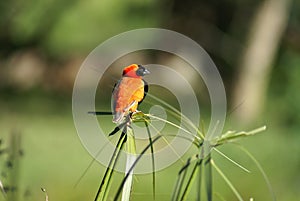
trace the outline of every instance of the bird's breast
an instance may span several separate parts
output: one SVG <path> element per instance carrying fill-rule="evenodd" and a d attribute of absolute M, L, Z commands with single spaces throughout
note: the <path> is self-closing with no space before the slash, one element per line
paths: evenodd
<path fill-rule="evenodd" d="M 123 77 L 120 81 L 118 85 L 116 87 L 113 93 L 114 103 L 115 107 L 115 111 L 122 111 L 126 108 L 134 101 L 137 103 L 143 99 L 144 95 L 144 83 L 142 79 L 137 78 Z"/>

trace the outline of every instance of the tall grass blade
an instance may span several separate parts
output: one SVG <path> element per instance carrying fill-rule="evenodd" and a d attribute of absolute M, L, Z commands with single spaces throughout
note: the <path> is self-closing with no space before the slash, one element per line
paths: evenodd
<path fill-rule="evenodd" d="M 125 175 L 127 174 L 129 175 L 123 187 L 122 199 L 120 200 L 125 201 L 129 201 L 130 199 L 131 192 L 133 180 L 133 168 L 131 171 L 130 168 L 136 159 L 136 149 L 134 135 L 133 130 L 129 125 L 127 128 L 127 143 L 126 141 L 127 149 L 127 153 L 126 171 Z"/>
<path fill-rule="evenodd" d="M 90 162 L 89 164 L 80 176 L 76 182 L 74 186 L 75 189 L 86 174 L 87 172 L 96 160 L 96 159 L 104 149 L 109 143 L 108 141 L 103 147 L 99 149 L 95 156 Z M 125 122 L 114 128 L 114 130 L 107 135 L 110 136 L 111 136 L 115 134 L 120 131 L 120 129 L 124 127 L 127 122 Z M 93 112 L 88 112 L 91 113 L 95 113 Z"/>
<path fill-rule="evenodd" d="M 198 165 L 198 170 L 199 168 L 198 173 L 199 171 L 198 176 L 197 191 L 197 201 L 201 201 L 201 191 L 202 175 L 202 165 L 203 161 L 201 158 Z"/>
<path fill-rule="evenodd" d="M 156 187 L 155 171 L 155 164 L 154 153 L 154 149 L 152 139 L 151 133 L 149 127 L 148 122 L 149 121 L 145 120 L 145 124 L 147 131 L 150 146 L 151 155 L 152 165 L 152 181 L 153 195 L 154 201 L 155 199 L 156 189 L 155 185 Z"/>
<path fill-rule="evenodd" d="M 166 102 L 155 96 L 151 94 L 147 95 L 149 96 L 153 99 L 161 103 L 169 108 L 171 110 L 167 110 L 170 112 L 175 116 L 173 117 L 181 118 L 179 117 L 183 117 L 183 119 L 191 128 L 195 129 L 195 130 L 199 135 L 202 138 L 200 139 L 204 139 L 204 136 L 198 128 L 198 126 L 194 125 L 192 121 L 187 117 L 179 111 L 174 107 Z"/>
<path fill-rule="evenodd" d="M 181 179 L 182 175 L 178 175 L 175 185 L 172 196 L 171 200 L 174 201 L 175 201 L 177 196 L 178 196 L 179 192 L 179 187 L 182 177 Z"/>
<path fill-rule="evenodd" d="M 172 196 L 171 200 L 174 201 L 176 201 L 176 196 L 177 198 L 180 190 L 179 185 L 180 187 L 180 183 L 182 179 L 182 175 L 180 174 L 179 173 L 175 184 L 175 185 Z"/>
<path fill-rule="evenodd" d="M 128 171 L 129 172 L 131 172 L 134 168 L 138 162 L 141 158 L 151 146 L 149 143 L 141 152 L 136 159 Z M 116 194 L 115 195 L 114 200 L 117 200 L 119 197 L 122 191 L 122 189 L 125 183 L 129 176 L 128 172 L 123 179 L 118 189 Z M 163 136 L 160 135 L 156 137 L 155 137 L 152 142 L 152 144 L 153 144 Z"/>
<path fill-rule="evenodd" d="M 243 201 L 243 199 L 237 190 L 226 176 L 218 167 L 214 162 L 215 161 L 211 160 L 211 164 L 216 170 L 224 180 L 231 189 L 239 201 Z"/>
<path fill-rule="evenodd" d="M 101 153 L 109 143 L 108 141 L 104 146 L 99 149 L 94 158 L 93 158 L 85 169 L 76 182 L 74 186 L 75 189 L 86 174 L 87 172 L 96 160 L 96 159 Z"/>
<path fill-rule="evenodd" d="M 150 118 L 159 120 L 168 124 L 183 131 L 188 134 L 192 137 L 192 140 L 195 140 L 201 143 L 202 141 L 202 140 L 199 136 L 195 135 L 194 135 L 189 131 L 185 129 L 180 126 L 169 121 L 153 115 L 149 114 L 145 115 L 146 116 L 150 117 Z M 176 150 L 174 150 L 174 154 L 175 153 L 177 154 Z M 179 158 L 182 158 L 179 156 L 178 154 Z M 155 129 L 153 126 L 152 127 Z M 150 123 L 149 125 L 151 125 Z"/>
<path fill-rule="evenodd" d="M 125 142 L 127 129 L 125 126 L 118 141 L 112 156 L 110 160 L 109 164 L 105 172 L 102 180 L 98 190 L 95 198 L 94 201 L 104 201 L 107 199 L 105 199 L 108 193 L 108 189 L 111 179 L 112 174 L 114 170 L 115 165 L 119 156 L 121 150 Z"/>
<path fill-rule="evenodd" d="M 186 163 L 183 167 L 179 172 L 178 178 L 179 176 L 179 181 L 177 187 L 175 194 L 174 201 L 180 200 L 179 199 L 180 193 L 183 187 L 183 186 L 185 179 L 185 178 L 187 174 L 188 168 L 190 164 L 191 158 L 188 158 L 187 162 Z"/>
<path fill-rule="evenodd" d="M 272 200 L 275 201 L 276 201 L 276 197 L 270 182 L 265 172 L 260 164 L 250 152 L 245 148 L 240 145 L 237 145 L 240 149 L 246 153 L 255 164 L 261 173 L 268 187 L 268 189 L 272 197 Z"/>
<path fill-rule="evenodd" d="M 240 164 L 236 162 L 232 159 L 230 158 L 222 152 L 216 148 L 213 148 L 216 152 L 231 162 L 238 167 L 245 171 L 245 172 L 250 173 L 250 170 L 249 170 Z"/>
<path fill-rule="evenodd" d="M 167 139 L 164 137 L 167 135 L 162 135 L 159 130 L 152 125 L 153 124 L 147 124 L 150 126 L 161 136 L 162 136 L 163 139 L 166 143 L 167 144 L 169 145 L 169 143 Z M 181 158 L 179 154 L 177 153 L 176 149 L 173 148 L 175 147 L 170 146 L 170 147 L 174 154 L 175 153 L 181 161 L 181 162 L 185 163 L 184 162 Z"/>
<path fill-rule="evenodd" d="M 193 183 L 194 183 L 193 181 L 195 180 L 196 176 L 196 174 L 195 174 L 197 171 L 199 164 L 203 163 L 202 162 L 202 159 L 199 160 L 201 161 L 197 161 L 194 166 L 187 182 L 185 189 L 184 189 L 180 200 L 184 201 L 185 199 L 186 201 L 186 196 L 189 192 L 191 188 Z"/>
<path fill-rule="evenodd" d="M 211 159 L 211 155 L 210 153 L 207 157 L 207 160 L 205 162 L 205 173 L 206 189 L 207 201 L 212 201 L 212 174 Z"/>
<path fill-rule="evenodd" d="M 147 116 L 148 116 L 155 119 L 162 121 L 171 125 L 189 134 L 193 134 L 191 132 L 181 127 L 176 124 L 161 118 L 153 115 L 147 114 Z"/>
<path fill-rule="evenodd" d="M 127 140 L 127 127 L 124 127 L 122 132 L 122 136 L 124 133 L 124 140 L 122 140 L 121 144 L 118 150 L 117 151 L 119 152 L 117 152 L 115 160 L 113 162 L 111 169 L 111 171 L 108 177 L 108 181 L 105 189 L 104 190 L 104 201 L 108 200 L 107 195 L 108 197 L 110 187 L 111 185 L 111 181 L 113 177 L 112 177 L 119 157 L 124 145 Z"/>
<path fill-rule="evenodd" d="M 48 194 L 45 188 L 41 188 L 42 192 L 46 193 L 45 194 L 45 201 L 49 201 Z"/>

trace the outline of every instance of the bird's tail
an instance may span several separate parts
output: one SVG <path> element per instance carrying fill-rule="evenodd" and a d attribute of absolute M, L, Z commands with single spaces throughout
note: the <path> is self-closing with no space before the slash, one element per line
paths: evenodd
<path fill-rule="evenodd" d="M 120 123 L 123 119 L 125 113 L 123 112 L 116 112 L 113 117 L 113 121 L 112 119 L 113 123 Z"/>

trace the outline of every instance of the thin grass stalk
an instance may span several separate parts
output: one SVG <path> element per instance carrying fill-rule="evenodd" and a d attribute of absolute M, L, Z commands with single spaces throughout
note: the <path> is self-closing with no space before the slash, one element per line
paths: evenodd
<path fill-rule="evenodd" d="M 76 188 L 82 179 L 86 174 L 87 172 L 96 160 L 96 159 L 102 152 L 110 142 L 106 142 L 104 146 L 100 148 L 96 154 L 92 159 L 87 167 L 80 176 L 74 186 L 74 188 Z M 114 130 L 107 135 L 110 136 L 111 136 L 115 134 L 120 131 L 121 128 L 124 128 L 125 124 L 126 123 L 123 123 L 114 128 Z M 89 114 L 93 114 L 98 115 L 95 113 L 103 113 L 103 112 L 89 112 Z M 108 113 L 109 112 L 105 112 L 104 113 Z"/>
<path fill-rule="evenodd" d="M 128 171 L 129 172 L 131 172 L 134 168 L 141 158 L 151 146 L 149 143 L 141 152 L 136 159 Z M 117 200 L 119 197 L 122 191 L 122 189 L 125 183 L 129 176 L 129 174 L 126 174 L 121 183 L 118 189 L 116 194 L 115 195 L 114 200 Z M 155 137 L 152 142 L 154 143 L 162 137 L 160 134 L 159 136 Z"/>
<path fill-rule="evenodd" d="M 180 170 L 178 174 L 178 175 L 174 189 L 172 197 L 171 201 L 172 200 L 178 200 L 178 198 L 180 194 L 181 189 L 183 188 L 181 184 L 183 181 L 183 177 L 185 176 L 181 173 L 185 172 L 188 167 L 191 163 L 192 162 L 195 160 L 197 160 L 197 156 L 192 157 L 188 158 L 187 162 Z M 190 178 L 192 177 L 190 177 L 186 185 L 185 190 L 186 188 L 189 184 Z M 183 198 L 179 199 L 182 200 L 182 199 Z M 193 170 L 192 173 L 194 172 Z M 185 193 L 184 191 L 183 193 Z"/>
<path fill-rule="evenodd" d="M 127 149 L 127 153 L 126 171 L 125 175 L 129 175 L 123 187 L 122 199 L 120 200 L 125 201 L 129 201 L 130 199 L 131 192 L 133 180 L 133 173 L 134 169 L 130 169 L 136 159 L 136 148 L 134 135 L 133 130 L 129 125 L 127 128 L 127 143 L 126 141 Z"/>
<path fill-rule="evenodd" d="M 215 161 L 211 160 L 211 164 L 216 170 L 224 180 L 231 189 L 238 199 L 239 201 L 243 201 L 243 199 L 237 190 L 230 181 L 220 169 L 214 162 Z"/>
<path fill-rule="evenodd" d="M 198 160 L 192 170 L 191 174 L 188 180 L 185 188 L 183 192 L 180 200 L 184 201 L 185 199 L 186 201 L 186 196 L 187 196 L 191 188 L 193 183 L 195 183 L 192 181 L 194 181 L 196 177 L 194 176 L 196 176 L 195 172 L 196 174 L 199 164 L 203 163 L 202 162 L 202 159 L 200 159 L 199 163 Z"/>
<path fill-rule="evenodd" d="M 155 118 L 153 119 L 156 119 L 162 121 L 170 125 L 174 126 L 174 127 L 182 130 L 189 134 L 193 137 L 193 139 L 192 143 L 196 144 L 196 146 L 198 146 L 197 143 L 193 143 L 196 141 L 196 142 L 200 142 L 199 144 L 201 144 L 201 139 L 197 136 L 192 134 L 192 133 L 173 123 L 164 119 L 148 114 L 144 116 Z M 154 128 L 157 132 L 158 133 L 162 136 L 163 136 L 163 140 L 168 144 L 169 144 L 168 140 L 164 137 L 168 135 L 164 135 L 159 132 L 161 131 L 159 131 L 153 126 L 151 125 L 153 124 L 147 124 L 153 127 L 151 128 Z M 184 160 L 183 162 L 182 158 L 172 146 L 170 146 L 171 150 L 176 154 L 181 162 L 184 163 Z M 184 137 L 176 135 L 176 137 L 180 137 L 184 138 Z M 171 136 L 173 135 L 169 135 L 167 136 Z M 192 140 L 191 138 L 190 140 Z"/>
<path fill-rule="evenodd" d="M 155 172 L 155 164 L 154 153 L 154 149 L 153 145 L 152 138 L 149 127 L 148 123 L 149 124 L 148 120 L 145 119 L 145 124 L 147 131 L 150 146 L 151 155 L 152 163 L 152 180 L 153 186 L 152 184 L 153 192 L 153 197 L 155 201 L 156 188 L 155 185 L 156 185 Z"/>
<path fill-rule="evenodd" d="M 170 110 L 174 115 L 175 116 L 180 117 L 182 116 L 184 121 L 190 126 L 195 129 L 196 133 L 197 132 L 203 141 L 204 138 L 204 136 L 201 132 L 196 125 L 194 125 L 192 121 L 187 117 L 179 111 L 176 108 L 164 101 L 159 98 L 156 97 L 150 94 L 149 95 L 150 97 L 159 102 L 163 104 L 169 108 L 170 108 Z"/>
<path fill-rule="evenodd" d="M 107 190 L 109 186 L 114 167 L 118 158 L 120 151 L 125 142 L 126 136 L 126 127 L 124 127 L 124 129 L 118 141 L 115 149 L 111 158 L 108 166 L 105 172 L 102 180 L 98 190 L 95 198 L 94 201 L 104 201 L 107 196 Z"/>
<path fill-rule="evenodd" d="M 184 183 L 185 177 L 186 177 L 188 168 L 190 164 L 191 158 L 188 158 L 187 162 L 186 163 L 180 171 L 179 170 L 178 181 L 176 185 L 175 194 L 175 195 L 173 199 L 175 201 L 179 200 L 181 190 Z"/>
<path fill-rule="evenodd" d="M 248 173 L 250 173 L 250 170 L 249 170 L 243 166 L 232 159 L 230 158 L 222 152 L 216 148 L 213 148 L 214 152 L 215 150 L 216 152 L 217 153 L 232 163 L 244 171 Z"/>
<path fill-rule="evenodd" d="M 44 192 L 45 196 L 45 201 L 49 201 L 48 193 L 47 192 L 45 188 L 41 188 L 42 192 Z"/>
<path fill-rule="evenodd" d="M 205 162 L 205 175 L 206 187 L 206 191 L 207 201 L 212 201 L 212 176 L 211 159 L 211 154 L 209 154 L 206 161 Z"/>
<path fill-rule="evenodd" d="M 96 159 L 104 149 L 110 142 L 106 142 L 106 144 L 102 147 L 100 148 L 102 149 L 99 149 L 95 156 L 95 158 L 94 156 L 88 165 L 80 176 L 76 182 L 74 186 L 75 189 L 79 184 L 88 171 L 96 160 Z"/>
<path fill-rule="evenodd" d="M 180 185 L 181 180 L 182 182 L 182 176 L 183 175 L 179 174 L 178 175 L 174 189 L 171 200 L 174 201 L 176 201 L 176 197 L 177 198 L 180 191 L 179 187 Z"/>
<path fill-rule="evenodd" d="M 181 188 L 184 178 L 184 174 L 180 174 L 183 172 L 186 173 L 186 171 L 181 171 L 178 175 L 178 176 L 174 190 L 174 192 L 172 196 L 172 200 L 171 198 L 172 201 L 177 201 L 180 194 Z"/>
<path fill-rule="evenodd" d="M 161 134 L 159 130 L 156 129 L 158 128 L 156 128 L 151 124 L 147 124 L 150 125 L 158 134 L 159 132 L 160 137 L 161 135 L 163 139 L 166 143 L 167 144 L 169 144 L 168 140 L 165 138 L 166 135 Z M 184 162 L 181 158 L 180 156 L 175 149 L 171 146 L 172 147 L 170 147 L 173 152 L 174 153 L 178 156 L 179 160 L 184 163 Z M 169 122 L 167 121 L 162 119 L 162 121 Z"/>
<path fill-rule="evenodd" d="M 198 165 L 198 173 L 199 171 L 198 176 L 198 183 L 197 190 L 198 188 L 197 193 L 197 201 L 201 201 L 201 191 L 202 175 L 202 165 L 203 161 L 201 158 Z"/>
<path fill-rule="evenodd" d="M 159 120 L 160 121 L 164 122 L 187 133 L 188 134 L 190 135 L 187 135 L 192 137 L 193 138 L 189 138 L 184 136 L 173 135 L 171 134 L 167 135 L 165 134 L 162 136 L 174 136 L 184 138 L 191 141 L 194 144 L 198 147 L 202 144 L 202 139 L 197 136 L 198 135 L 193 135 L 192 133 L 185 129 L 171 122 L 161 118 L 155 116 L 150 114 L 145 114 L 145 116 L 148 117 Z M 162 135 L 152 124 L 147 124 L 153 127 L 156 131 Z M 148 121 L 147 120 L 145 117 L 144 121 Z M 174 152 L 175 153 L 176 153 L 175 149 Z M 167 140 L 166 142 L 168 143 Z"/>
<path fill-rule="evenodd" d="M 120 147 L 118 147 L 119 149 L 117 151 L 116 157 L 114 161 L 113 162 L 111 169 L 111 171 L 108 177 L 108 180 L 107 185 L 104 191 L 104 201 L 108 200 L 109 189 L 111 189 L 110 186 L 111 188 L 111 183 L 113 176 L 113 175 L 115 168 L 116 165 L 121 152 L 121 149 L 122 151 L 124 145 L 127 140 L 127 128 L 126 126 L 123 128 L 122 135 L 124 135 L 124 140 L 122 140 Z"/>
<path fill-rule="evenodd" d="M 240 145 L 237 146 L 246 153 L 255 164 L 263 176 L 264 179 L 268 187 L 268 189 L 272 197 L 272 200 L 275 201 L 276 201 L 276 197 L 270 182 L 265 172 L 260 164 L 250 152 L 245 148 Z"/>

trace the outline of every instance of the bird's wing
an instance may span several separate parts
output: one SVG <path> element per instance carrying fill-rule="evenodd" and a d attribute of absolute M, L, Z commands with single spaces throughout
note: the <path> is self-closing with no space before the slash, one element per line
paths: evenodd
<path fill-rule="evenodd" d="M 144 83 L 144 95 L 142 100 L 141 101 L 140 100 L 138 104 L 142 103 L 142 102 L 145 98 L 148 92 L 149 88 L 148 84 L 144 79 L 142 80 Z"/>
<path fill-rule="evenodd" d="M 126 112 L 138 102 L 135 100 L 131 102 L 128 106 L 124 108 L 124 112 Z"/>
<path fill-rule="evenodd" d="M 111 120 L 115 123 L 120 123 L 123 119 L 125 113 L 123 112 L 115 112 L 113 116 L 113 120 Z"/>
<path fill-rule="evenodd" d="M 117 97 L 116 98 L 118 91 L 119 86 L 118 88 L 119 84 L 120 85 L 121 80 L 118 81 L 118 82 L 114 84 L 114 86 L 112 90 L 112 96 L 113 94 L 112 98 L 113 98 L 112 103 L 112 105 L 113 103 L 112 108 L 115 109 L 116 105 Z M 112 111 L 114 112 L 116 111 Z"/>

